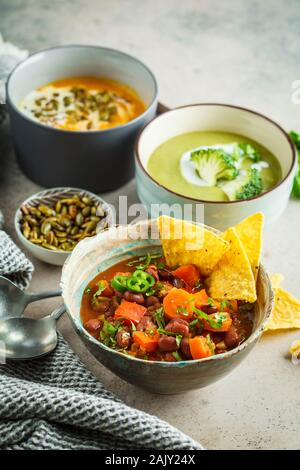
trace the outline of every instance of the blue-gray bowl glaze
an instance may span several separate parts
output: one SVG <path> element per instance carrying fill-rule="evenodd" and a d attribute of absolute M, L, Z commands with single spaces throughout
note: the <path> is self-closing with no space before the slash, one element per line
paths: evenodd
<path fill-rule="evenodd" d="M 255 308 L 255 318 L 253 332 L 247 340 L 236 348 L 226 353 L 201 360 L 183 361 L 174 363 L 160 362 L 151 362 L 125 355 L 106 346 L 99 342 L 84 329 L 80 319 L 80 307 L 82 295 L 87 284 L 100 272 L 108 268 L 120 260 L 143 254 L 149 251 L 156 252 L 161 249 L 160 242 L 156 240 L 142 240 L 132 241 L 111 247 L 111 245 L 105 253 L 106 241 L 109 237 L 100 233 L 93 239 L 83 241 L 76 247 L 72 255 L 66 263 L 63 270 L 62 283 L 63 296 L 69 317 L 75 329 L 88 349 L 99 362 L 126 381 L 154 393 L 163 394 L 175 394 L 208 386 L 226 375 L 239 365 L 252 349 L 262 333 L 271 313 L 273 304 L 273 293 L 269 279 L 262 265 L 258 273 L 257 288 L 258 298 Z M 82 273 L 82 279 L 77 287 L 65 288 L 74 284 L 77 276 L 74 272 L 74 266 Z M 88 267 L 101 246 L 103 250 L 93 267 Z M 71 294 L 72 300 L 68 300 Z"/>
<path fill-rule="evenodd" d="M 157 104 L 157 83 L 152 73 L 143 63 L 131 56 L 116 50 L 94 46 L 74 45 L 57 47 L 37 52 L 19 64 L 12 72 L 7 83 L 7 104 L 10 116 L 13 140 L 19 164 L 26 175 L 34 181 L 45 187 L 60 186 L 73 186 L 97 192 L 103 192 L 119 188 L 134 176 L 134 159 L 133 155 L 134 143 L 138 131 L 155 116 Z M 145 112 L 126 124 L 105 130 L 97 131 L 67 131 L 46 126 L 31 119 L 19 110 L 19 104 L 26 94 L 38 87 L 59 79 L 74 76 L 105 76 L 129 85 L 136 90 L 146 105 Z"/>

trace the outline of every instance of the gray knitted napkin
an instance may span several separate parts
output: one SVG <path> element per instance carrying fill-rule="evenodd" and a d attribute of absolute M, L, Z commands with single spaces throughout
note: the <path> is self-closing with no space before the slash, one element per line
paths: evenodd
<path fill-rule="evenodd" d="M 5 276 L 22 289 L 27 288 L 31 279 L 34 268 L 31 262 L 26 257 L 22 251 L 18 248 L 6 232 L 2 230 L 4 221 L 2 213 L 0 210 L 0 276 Z"/>
<path fill-rule="evenodd" d="M 106 450 L 145 449 L 176 450 L 202 450 L 201 446 L 190 438 L 160 419 L 127 406 L 102 386 L 83 365 L 59 335 L 58 347 L 51 355 L 29 362 L 15 362 L 0 366 L 0 450 L 21 449 L 69 449 L 76 450 L 83 449 Z"/>

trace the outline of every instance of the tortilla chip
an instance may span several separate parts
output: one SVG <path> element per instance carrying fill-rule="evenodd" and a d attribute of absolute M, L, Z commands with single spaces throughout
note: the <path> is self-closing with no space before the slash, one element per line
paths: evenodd
<path fill-rule="evenodd" d="M 203 276 L 208 276 L 215 266 L 229 247 L 229 243 L 219 236 L 200 225 L 166 216 L 161 216 L 158 220 L 158 224 L 165 258 L 168 265 L 171 266 L 187 264 L 191 263 L 197 266 Z"/>
<path fill-rule="evenodd" d="M 271 282 L 272 287 L 275 289 L 275 288 L 280 286 L 280 285 L 284 279 L 284 276 L 280 273 L 275 273 L 270 275 L 269 275 Z"/>
<path fill-rule="evenodd" d="M 252 270 L 254 275 L 255 281 L 257 280 L 258 271 L 261 257 L 262 245 L 263 232 L 264 214 L 260 212 L 252 215 L 245 219 L 235 226 L 235 228 L 242 243 L 243 244 L 250 262 Z"/>
<path fill-rule="evenodd" d="M 233 300 L 243 300 L 251 303 L 256 301 L 257 297 L 254 277 L 246 251 L 235 229 L 236 228 L 229 228 L 223 235 L 224 239 L 230 243 L 230 248 L 224 255 L 215 268 L 211 275 L 207 280 L 207 283 L 211 297 L 215 298 Z"/>
<path fill-rule="evenodd" d="M 300 302 L 294 297 L 286 291 L 279 287 L 274 288 L 275 298 L 275 302 L 271 317 L 267 325 L 266 330 L 287 329 L 296 328 L 300 328 Z"/>

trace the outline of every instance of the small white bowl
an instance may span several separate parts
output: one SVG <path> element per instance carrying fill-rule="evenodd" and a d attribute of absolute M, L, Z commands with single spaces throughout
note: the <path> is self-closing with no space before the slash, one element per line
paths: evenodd
<path fill-rule="evenodd" d="M 68 257 L 73 252 L 59 250 L 53 251 L 30 242 L 23 234 L 21 230 L 20 223 L 22 216 L 21 207 L 26 205 L 35 206 L 39 204 L 49 204 L 49 202 L 53 203 L 62 198 L 66 198 L 71 197 L 76 194 L 89 196 L 95 203 L 101 203 L 102 206 L 106 214 L 106 222 L 109 227 L 113 222 L 113 212 L 109 204 L 100 197 L 95 194 L 83 189 L 61 187 L 59 188 L 54 188 L 42 191 L 35 194 L 30 197 L 23 202 L 16 212 L 15 217 L 15 229 L 19 239 L 26 249 L 37 258 L 49 264 L 60 266 L 62 266 Z"/>
<path fill-rule="evenodd" d="M 248 216 L 256 212 L 264 212 L 266 224 L 269 224 L 276 220 L 286 208 L 290 194 L 297 165 L 296 150 L 288 134 L 275 122 L 260 113 L 241 107 L 223 104 L 205 103 L 185 106 L 168 111 L 153 119 L 141 132 L 136 142 L 135 152 L 137 191 L 141 201 L 151 213 L 151 205 L 157 205 L 163 208 L 161 212 L 167 214 L 164 209 L 177 203 L 181 207 L 192 205 L 192 218 L 199 222 L 196 210 L 202 205 L 204 219 L 200 221 L 208 225 L 222 230 L 234 225 Z M 164 142 L 171 138 L 181 134 L 194 131 L 217 131 L 235 133 L 252 139 L 265 147 L 275 155 L 281 167 L 282 179 L 275 187 L 256 197 L 240 201 L 208 201 L 186 197 L 167 188 L 156 181 L 149 173 L 147 169 L 147 163 L 153 151 Z M 183 212 L 181 218 L 186 217 Z M 152 213 L 153 217 L 158 215 Z"/>

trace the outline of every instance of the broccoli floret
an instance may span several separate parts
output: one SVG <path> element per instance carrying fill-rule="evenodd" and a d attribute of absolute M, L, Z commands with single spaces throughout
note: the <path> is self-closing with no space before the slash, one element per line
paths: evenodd
<path fill-rule="evenodd" d="M 257 150 L 249 144 L 247 143 L 238 143 L 240 144 L 235 144 L 234 147 L 232 155 L 235 160 L 238 160 L 242 158 L 247 158 L 252 159 L 255 163 L 260 162 L 262 158 L 261 155 L 258 150 Z"/>
<path fill-rule="evenodd" d="M 225 153 L 222 149 L 217 149 L 209 148 L 207 149 L 203 149 L 192 152 L 190 159 L 193 163 L 195 167 L 197 173 L 199 177 L 203 179 L 207 182 L 209 186 L 215 186 L 218 180 L 232 180 L 237 176 L 238 172 L 236 168 L 235 163 L 231 156 Z"/>
<path fill-rule="evenodd" d="M 235 180 L 225 183 L 220 186 L 225 193 L 228 197 L 230 201 L 248 199 L 256 196 L 260 194 L 263 190 L 263 186 L 262 179 L 260 173 L 257 169 L 252 168 L 248 170 L 241 172 Z"/>

